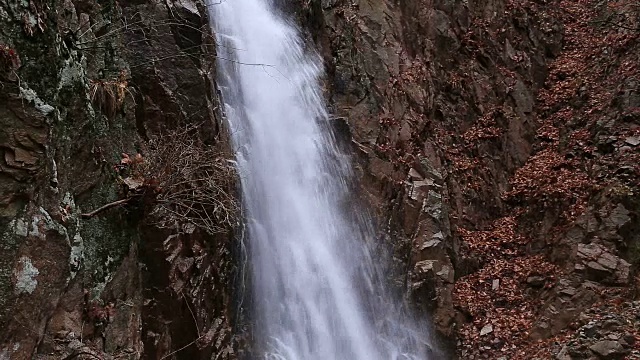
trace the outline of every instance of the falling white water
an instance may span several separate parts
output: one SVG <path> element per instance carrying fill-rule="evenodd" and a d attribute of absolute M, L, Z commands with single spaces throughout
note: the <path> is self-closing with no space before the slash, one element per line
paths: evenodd
<path fill-rule="evenodd" d="M 349 160 L 337 150 L 332 137 L 323 124 L 329 121 L 318 82 L 322 70 L 318 55 L 306 50 L 296 28 L 281 18 L 268 0 L 216 0 L 209 8 L 218 44 L 218 79 L 234 144 L 241 178 L 249 241 L 253 310 L 258 356 L 267 359 L 306 360 L 353 360 L 428 359 L 426 335 L 400 315 L 375 276 L 380 270 L 375 264 L 382 261 L 368 251 L 367 242 L 373 235 L 364 212 L 349 202 Z"/>

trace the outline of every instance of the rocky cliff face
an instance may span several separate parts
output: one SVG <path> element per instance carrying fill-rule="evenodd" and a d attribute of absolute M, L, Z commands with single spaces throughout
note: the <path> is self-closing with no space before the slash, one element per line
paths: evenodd
<path fill-rule="evenodd" d="M 207 10 L 203 3 L 142 1 L 121 3 L 110 1 L 0 1 L 0 225 L 2 257 L 0 261 L 0 359 L 212 358 L 234 358 L 231 329 L 233 265 L 231 261 L 233 221 L 214 221 L 210 227 L 189 219 L 193 215 L 184 211 L 184 218 L 166 217 L 166 209 L 180 209 L 168 200 L 162 182 L 189 179 L 189 174 L 177 174 L 167 160 L 195 159 L 190 152 L 175 153 L 156 145 L 175 139 L 171 148 L 220 154 L 227 150 L 217 111 L 218 99 L 212 83 L 214 52 L 212 37 L 208 32 Z M 233 180 L 226 183 L 228 194 L 233 194 Z"/>
<path fill-rule="evenodd" d="M 471 0 L 368 1 L 312 0 L 293 4 L 327 63 L 326 87 L 336 126 L 350 140 L 367 200 L 373 205 L 383 235 L 394 254 L 394 273 L 390 278 L 422 316 L 429 316 L 452 357 L 464 359 L 631 359 L 640 356 L 638 305 L 640 136 L 639 10 L 636 2 Z M 213 78 L 214 43 L 208 31 L 205 6 L 200 2 L 139 0 L 124 3 L 87 0 L 0 1 L 0 248 L 0 359 L 61 358 L 235 358 L 242 329 L 234 329 L 234 286 L 234 220 L 212 211 L 213 220 L 178 211 L 178 218 L 166 215 L 176 208 L 162 185 L 176 184 L 175 165 L 204 153 L 224 158 L 228 153 Z M 221 180 L 228 192 L 214 195 L 225 204 L 234 187 L 231 175 Z M 186 153 L 172 152 L 158 145 L 172 140 Z"/>
<path fill-rule="evenodd" d="M 459 358 L 517 359 L 548 358 L 570 359 L 639 357 L 637 316 L 621 324 L 619 315 L 632 312 L 637 287 L 638 247 L 639 104 L 638 69 L 639 52 L 638 7 L 634 2 L 512 1 L 309 1 L 300 10 L 327 62 L 329 94 L 337 120 L 347 122 L 361 166 L 362 182 L 394 249 L 398 282 L 407 288 L 409 301 L 433 315 L 434 325 Z M 610 327 L 594 329 L 603 318 L 615 319 Z"/>

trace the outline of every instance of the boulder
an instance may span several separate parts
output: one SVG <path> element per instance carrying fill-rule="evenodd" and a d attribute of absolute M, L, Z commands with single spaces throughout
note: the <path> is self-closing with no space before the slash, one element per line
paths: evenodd
<path fill-rule="evenodd" d="M 589 347 L 590 350 L 596 354 L 599 358 L 604 359 L 620 359 L 629 352 L 618 341 L 610 340 L 604 340 L 600 341 Z"/>
<path fill-rule="evenodd" d="M 612 254 L 606 247 L 598 244 L 579 244 L 577 252 L 580 266 L 576 266 L 576 269 L 584 269 L 588 279 L 605 284 L 616 285 L 627 285 L 630 280 L 630 270 L 631 266 L 628 262 L 621 258 Z"/>

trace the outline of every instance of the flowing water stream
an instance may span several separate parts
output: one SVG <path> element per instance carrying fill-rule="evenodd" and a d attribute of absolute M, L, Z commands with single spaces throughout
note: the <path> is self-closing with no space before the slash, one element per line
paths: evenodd
<path fill-rule="evenodd" d="M 218 80 L 236 153 L 246 217 L 253 305 L 252 313 L 259 358 L 295 360 L 355 360 L 426 359 L 429 346 L 426 334 L 396 308 L 394 299 L 387 295 L 379 275 L 383 261 L 368 249 L 374 235 L 367 214 L 349 200 L 350 164 L 348 157 L 340 153 L 326 124 L 329 119 L 322 97 L 319 79 L 322 75 L 322 65 L 316 53 L 307 50 L 295 26 L 281 17 L 269 0 L 215 0 L 210 7 L 212 23 L 218 42 Z"/>

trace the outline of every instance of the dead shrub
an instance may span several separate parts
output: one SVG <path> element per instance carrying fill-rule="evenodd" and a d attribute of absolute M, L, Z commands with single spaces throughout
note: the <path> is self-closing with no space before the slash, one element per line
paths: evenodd
<path fill-rule="evenodd" d="M 128 83 L 126 79 L 126 73 L 123 69 L 120 73 L 117 79 L 109 80 L 90 80 L 90 91 L 92 104 L 96 107 L 110 119 L 114 117 L 117 111 L 122 108 L 127 95 L 131 93 L 128 87 Z"/>
<path fill-rule="evenodd" d="M 203 142 L 197 135 L 197 126 L 184 129 L 170 132 L 152 139 L 145 144 L 143 161 L 131 161 L 135 168 L 129 180 L 130 186 L 139 186 L 152 191 L 154 197 L 150 217 L 154 225 L 164 228 L 182 228 L 190 223 L 211 234 L 225 232 L 234 227 L 237 221 L 239 209 L 236 198 L 232 192 L 238 181 L 234 165 L 230 162 L 231 154 Z"/>

